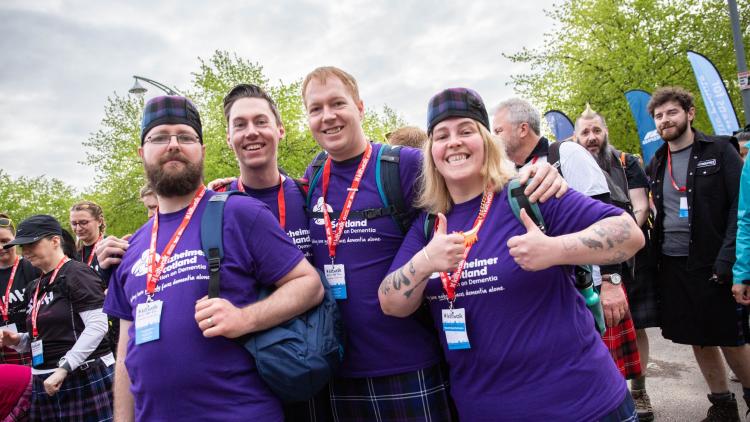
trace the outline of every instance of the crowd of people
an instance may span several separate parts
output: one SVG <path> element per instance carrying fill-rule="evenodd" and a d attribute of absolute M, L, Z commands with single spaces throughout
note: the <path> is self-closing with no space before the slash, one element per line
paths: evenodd
<path fill-rule="evenodd" d="M 298 180 L 278 167 L 278 145 L 286 130 L 273 98 L 259 86 L 244 83 L 232 88 L 223 100 L 227 145 L 237 157 L 238 173 L 205 185 L 203 178 L 205 150 L 200 112 L 189 99 L 179 96 L 154 97 L 145 104 L 138 151 L 148 182 L 139 194 L 149 218 L 132 236 L 107 236 L 104 209 L 86 200 L 70 207 L 70 232 L 50 215 L 36 215 L 19 222 L 0 213 L 0 421 L 258 420 L 263 421 L 652 421 L 655 415 L 646 388 L 649 343 L 645 328 L 660 326 L 665 339 L 691 346 L 710 392 L 706 421 L 739 421 L 738 401 L 729 390 L 725 360 L 743 386 L 745 402 L 750 402 L 750 357 L 747 307 L 750 303 L 750 169 L 743 165 L 736 138 L 707 135 L 691 127 L 696 112 L 690 92 L 667 86 L 655 91 L 648 108 L 665 143 L 645 169 L 638 156 L 616 150 L 609 142 L 606 119 L 587 105 L 576 120 L 573 139 L 552 142 L 542 136 L 540 113 L 526 100 L 515 98 L 501 102 L 489 113 L 479 93 L 467 88 L 445 88 L 429 99 L 426 130 L 409 126 L 388 134 L 386 143 L 369 141 L 363 130 L 364 107 L 355 78 L 340 68 L 320 67 L 308 74 L 301 86 L 310 131 L 322 150 Z M 314 393 L 296 400 L 282 400 L 269 383 L 264 362 L 244 342 L 323 305 L 331 296 L 343 329 L 334 373 Z M 220 249 L 205 249 L 207 232 L 219 229 Z M 211 202 L 225 203 L 217 225 L 212 221 Z M 294 354 L 277 358 L 292 367 L 302 358 Z"/>

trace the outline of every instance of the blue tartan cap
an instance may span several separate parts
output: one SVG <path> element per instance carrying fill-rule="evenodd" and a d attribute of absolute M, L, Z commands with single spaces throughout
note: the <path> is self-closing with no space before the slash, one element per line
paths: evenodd
<path fill-rule="evenodd" d="M 466 117 L 476 120 L 490 130 L 489 119 L 488 114 L 482 99 L 476 91 L 466 88 L 450 88 L 442 91 L 431 98 L 428 105 L 428 135 L 431 135 L 435 126 L 442 121 L 454 117 Z"/>
<path fill-rule="evenodd" d="M 194 104 L 187 98 L 180 96 L 160 96 L 151 99 L 147 102 L 144 108 L 143 117 L 141 125 L 141 145 L 143 145 L 145 139 L 145 135 L 152 129 L 157 126 L 165 124 L 184 124 L 193 128 L 197 133 L 201 143 L 203 143 L 202 132 L 202 125 L 199 113 Z"/>

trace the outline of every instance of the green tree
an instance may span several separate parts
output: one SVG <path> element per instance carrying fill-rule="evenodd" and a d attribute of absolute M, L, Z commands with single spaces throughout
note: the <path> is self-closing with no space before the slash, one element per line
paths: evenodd
<path fill-rule="evenodd" d="M 57 179 L 42 176 L 31 178 L 25 177 L 13 178 L 7 173 L 0 169 L 0 208 L 0 212 L 8 214 L 17 225 L 22 220 L 36 214 L 48 214 L 57 218 L 64 228 L 68 228 L 69 215 L 68 211 L 71 205 L 79 199 L 79 195 L 72 187 Z"/>
<path fill-rule="evenodd" d="M 512 80 L 516 92 L 549 109 L 560 109 L 574 119 L 582 112 L 587 101 L 607 119 L 611 142 L 628 151 L 639 152 L 638 134 L 623 93 L 632 89 L 641 89 L 651 92 L 660 86 L 677 85 L 685 87 L 696 95 L 697 115 L 695 126 L 707 132 L 712 131 L 686 52 L 690 49 L 704 54 L 714 62 L 724 78 L 735 105 L 741 107 L 728 13 L 725 0 L 563 0 L 546 14 L 557 23 L 544 37 L 544 47 L 536 49 L 523 48 L 516 53 L 503 53 L 511 61 L 530 65 L 531 72 L 513 75 Z M 750 1 L 739 4 L 743 28 L 750 24 Z M 746 35 L 745 46 L 750 41 Z"/>
<path fill-rule="evenodd" d="M 278 82 L 272 84 L 261 65 L 225 51 L 217 51 L 207 59 L 198 58 L 199 66 L 188 89 L 181 90 L 195 103 L 201 113 L 204 143 L 206 147 L 205 180 L 238 175 L 237 163 L 233 153 L 226 143 L 226 122 L 223 112 L 222 98 L 235 84 L 252 83 L 263 87 L 277 103 L 286 132 L 279 145 L 279 165 L 293 176 L 300 176 L 319 149 L 308 129 L 301 93 L 301 78 L 290 83 Z M 120 235 L 133 232 L 144 222 L 146 213 L 139 201 L 139 189 L 145 182 L 144 173 L 137 151 L 140 141 L 140 122 L 143 105 L 142 98 L 130 95 L 122 96 L 115 94 L 107 100 L 102 126 L 83 143 L 87 151 L 84 163 L 95 167 L 97 175 L 94 186 L 86 192 L 85 197 L 98 203 L 104 208 L 110 234 Z M 403 119 L 392 109 L 386 106 L 380 111 L 368 111 L 363 122 L 366 134 L 373 140 L 381 142 L 386 133 L 404 124 Z"/>

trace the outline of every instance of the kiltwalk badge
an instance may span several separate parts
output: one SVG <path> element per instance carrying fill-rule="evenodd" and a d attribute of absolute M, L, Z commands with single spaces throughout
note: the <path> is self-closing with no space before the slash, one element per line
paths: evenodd
<path fill-rule="evenodd" d="M 443 328 L 446 338 L 447 345 L 449 350 L 462 350 L 471 348 L 468 338 L 464 308 L 457 308 L 453 309 L 442 309 L 442 322 Z"/>
<path fill-rule="evenodd" d="M 135 341 L 137 346 L 138 345 L 160 339 L 160 321 L 163 301 L 162 300 L 151 301 L 137 305 L 135 323 Z"/>

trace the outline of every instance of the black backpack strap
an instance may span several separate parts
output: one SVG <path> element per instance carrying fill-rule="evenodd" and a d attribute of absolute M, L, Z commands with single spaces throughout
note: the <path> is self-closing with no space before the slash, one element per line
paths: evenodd
<path fill-rule="evenodd" d="M 400 157 L 401 147 L 383 144 L 378 152 L 378 159 L 376 163 L 376 181 L 379 194 L 386 210 L 380 215 L 390 215 L 401 232 L 405 234 L 408 230 L 413 220 L 413 214 L 410 210 L 405 201 L 401 184 L 400 171 Z"/>
<path fill-rule="evenodd" d="M 546 227 L 540 210 L 538 204 L 530 202 L 524 191 L 526 185 L 521 185 L 517 179 L 511 179 L 506 188 L 508 192 L 508 200 L 512 210 L 517 219 L 520 221 L 520 209 L 526 210 L 527 215 L 531 218 L 535 225 L 544 233 L 546 233 Z"/>
<path fill-rule="evenodd" d="M 561 165 L 560 160 L 560 148 L 562 143 L 567 141 L 559 141 L 555 142 L 550 142 L 548 148 L 547 162 L 556 168 L 562 177 L 563 177 Z"/>
<path fill-rule="evenodd" d="M 324 151 L 320 151 L 313 160 L 311 164 L 310 180 L 308 182 L 306 191 L 302 192 L 306 194 L 305 205 L 307 210 L 311 210 L 312 193 L 315 185 L 318 181 L 322 173 L 323 166 L 329 155 Z"/>
<path fill-rule="evenodd" d="M 437 214 L 428 213 L 425 219 L 423 230 L 424 228 L 424 233 L 425 239 L 429 242 L 432 238 L 434 234 L 435 227 L 435 223 L 437 219 Z"/>
<path fill-rule="evenodd" d="M 225 203 L 230 196 L 238 194 L 244 195 L 244 193 L 237 191 L 229 191 L 218 193 L 210 198 L 201 219 L 201 242 L 203 251 L 209 265 L 208 298 L 214 298 L 219 297 L 220 291 L 220 275 L 219 271 L 224 254 L 223 247 L 223 214 Z"/>

